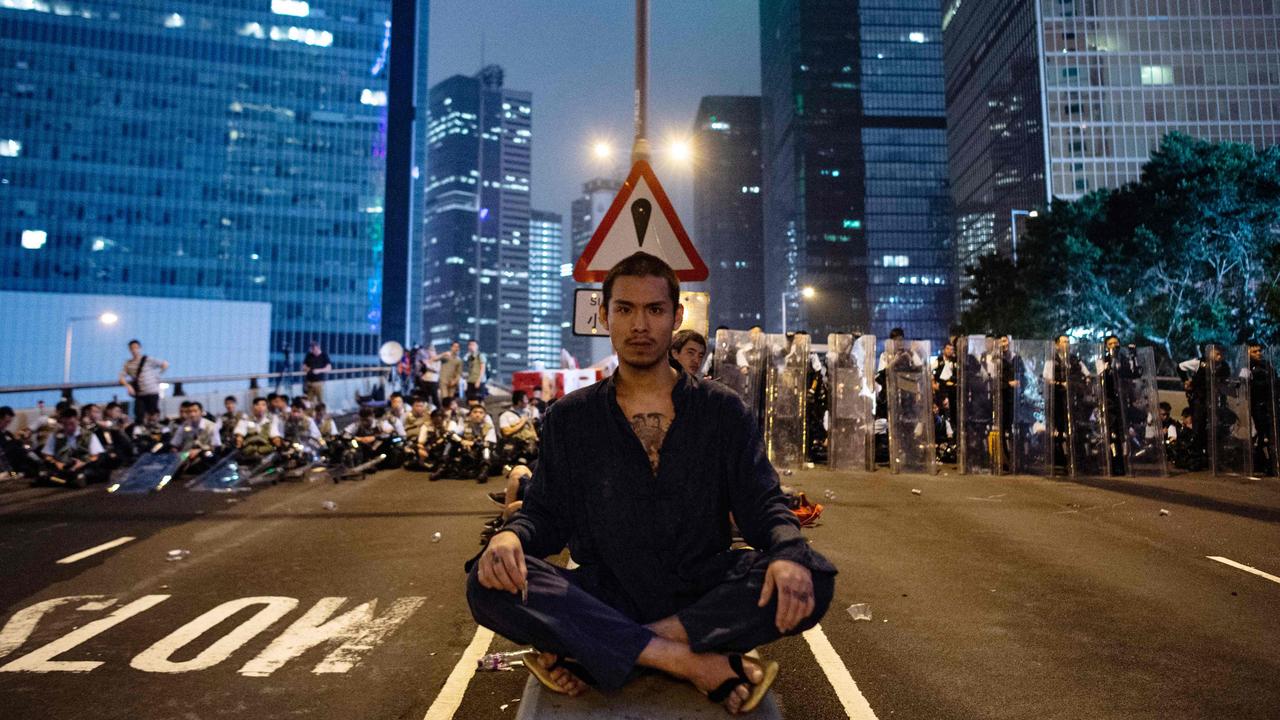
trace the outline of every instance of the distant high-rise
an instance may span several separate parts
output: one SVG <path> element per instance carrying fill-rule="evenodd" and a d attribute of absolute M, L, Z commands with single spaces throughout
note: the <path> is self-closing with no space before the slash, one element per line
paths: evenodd
<path fill-rule="evenodd" d="M 530 316 L 528 354 L 531 365 L 539 361 L 548 369 L 558 368 L 560 363 L 562 307 L 563 221 L 560 213 L 532 210 L 529 234 L 529 296 Z"/>
<path fill-rule="evenodd" d="M 765 310 L 760 147 L 760 98 L 749 96 L 711 96 L 702 98 L 694 124 L 694 142 L 699 151 L 694 180 L 694 238 L 704 255 L 710 274 L 706 285 L 711 299 L 708 325 L 712 331 L 722 325 L 736 329 L 744 329 L 762 323 Z"/>
<path fill-rule="evenodd" d="M 436 342 L 477 339 L 499 377 L 528 368 L 530 312 L 529 278 L 530 184 L 532 106 L 531 93 L 504 88 L 502 68 L 488 65 L 476 77 L 453 76 L 430 88 L 430 105 L 423 303 L 424 333 Z"/>
<path fill-rule="evenodd" d="M 1120 186 L 1139 177 L 1141 168 L 1164 135 L 1175 130 L 1206 139 L 1245 142 L 1261 147 L 1280 143 L 1280 7 L 1266 0 L 1231 2 L 1152 0 L 1140 3 L 1016 0 L 948 1 L 943 18 L 952 185 L 959 293 L 963 291 L 968 268 L 981 254 L 1013 252 L 1014 226 L 1025 214 L 1044 207 L 1053 196 L 1071 200 L 1096 189 Z"/>
<path fill-rule="evenodd" d="M 766 317 L 771 328 L 781 327 L 781 301 L 786 303 L 789 328 L 804 328 L 818 337 L 851 330 L 886 335 L 891 327 L 902 327 L 910 337 L 944 338 L 951 316 L 949 211 L 939 9 L 937 0 L 780 0 L 761 3 L 762 129 Z M 804 299 L 799 290 L 809 285 L 817 291 L 812 299 Z"/>
<path fill-rule="evenodd" d="M 390 5 L 384 0 L 333 0 L 314 10 L 306 2 L 183 2 L 169 5 L 120 0 L 97 0 L 88 3 L 0 2 L 0 106 L 0 286 L 9 290 L 222 299 L 271 303 L 271 356 L 278 369 L 286 344 L 299 359 L 309 338 L 319 339 L 338 363 L 368 363 L 378 348 L 383 297 L 408 293 L 404 278 L 395 288 L 383 285 L 383 204 Z M 198 342 L 198 320 L 188 328 L 191 342 Z M 417 13 L 427 16 L 427 0 L 420 0 Z"/>
<path fill-rule="evenodd" d="M 565 262 L 570 272 L 563 277 L 563 316 L 566 320 L 562 329 L 562 344 L 584 367 L 609 355 L 612 351 L 607 339 L 574 336 L 572 332 L 572 313 L 574 309 L 574 290 L 579 287 L 571 276 L 571 267 L 583 253 L 592 235 L 607 212 L 622 184 L 619 180 L 600 177 L 584 182 L 582 194 L 571 202 L 570 235 L 567 239 Z"/>

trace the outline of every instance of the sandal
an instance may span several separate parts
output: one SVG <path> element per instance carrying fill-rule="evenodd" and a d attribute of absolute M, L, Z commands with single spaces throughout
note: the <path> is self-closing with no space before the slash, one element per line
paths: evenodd
<path fill-rule="evenodd" d="M 727 656 L 729 664 L 736 676 L 725 680 L 721 685 L 707 695 L 709 701 L 721 705 L 739 685 L 747 685 L 750 689 L 750 693 L 737 712 L 744 714 L 750 712 L 756 708 L 767 693 L 776 679 L 780 667 L 776 661 L 762 661 L 736 653 L 732 653 Z M 764 678 L 758 683 L 752 684 L 745 671 L 744 662 L 755 666 L 762 670 Z"/>
<path fill-rule="evenodd" d="M 523 663 L 530 673 L 547 689 L 558 694 L 568 694 L 552 679 L 552 672 L 558 668 L 564 668 L 583 682 L 589 685 L 595 685 L 594 681 L 586 670 L 577 662 L 558 655 L 555 662 L 549 667 L 545 667 L 538 661 L 538 657 L 541 653 L 535 649 L 531 649 L 525 653 Z"/>

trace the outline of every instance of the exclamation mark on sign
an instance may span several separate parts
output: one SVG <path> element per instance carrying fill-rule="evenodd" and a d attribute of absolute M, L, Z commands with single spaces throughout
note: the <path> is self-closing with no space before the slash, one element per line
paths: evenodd
<path fill-rule="evenodd" d="M 643 247 L 647 230 L 651 215 L 652 206 L 650 201 L 642 198 L 633 202 L 630 207 L 638 241 L 640 247 Z"/>

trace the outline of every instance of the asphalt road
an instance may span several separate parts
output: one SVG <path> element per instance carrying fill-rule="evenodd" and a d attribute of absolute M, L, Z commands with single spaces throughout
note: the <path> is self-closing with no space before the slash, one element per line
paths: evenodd
<path fill-rule="evenodd" d="M 1280 482 L 1195 478 L 1074 482 L 1028 478 L 871 475 L 811 470 L 783 478 L 828 507 L 818 527 L 805 531 L 841 570 L 835 603 L 820 627 L 837 656 L 821 663 L 809 638 L 788 638 L 761 651 L 783 664 L 775 696 L 785 718 L 844 718 L 852 687 L 839 680 L 845 670 L 878 718 L 1280 718 L 1280 583 L 1210 559 L 1213 555 L 1280 576 Z M 453 673 L 478 631 L 464 605 L 462 563 L 477 551 L 480 523 L 494 512 L 483 493 L 496 487 L 459 481 L 428 482 L 422 474 L 386 471 L 361 482 L 284 484 L 237 498 L 195 493 L 173 486 L 150 497 L 110 497 L 99 487 L 81 491 L 0 485 L 0 715 L 6 718 L 422 718 L 449 712 L 453 689 L 459 693 L 454 719 L 515 717 L 525 672 Z M 853 603 L 870 603 L 873 619 L 855 622 L 844 609 Z M 68 564 L 57 560 L 113 540 L 122 543 Z M 170 550 L 190 551 L 182 560 L 168 560 Z M 489 649 L 512 648 L 499 637 Z"/>

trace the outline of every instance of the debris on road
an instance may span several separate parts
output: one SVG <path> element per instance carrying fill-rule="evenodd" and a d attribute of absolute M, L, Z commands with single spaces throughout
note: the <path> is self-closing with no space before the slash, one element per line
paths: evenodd
<path fill-rule="evenodd" d="M 804 465 L 805 469 L 814 469 L 815 467 L 815 463 L 811 462 L 805 462 Z"/>
<path fill-rule="evenodd" d="M 190 551 L 183 549 L 175 549 L 168 551 L 166 557 L 166 561 L 179 561 L 184 559 L 190 555 Z"/>
<path fill-rule="evenodd" d="M 1167 516 L 1170 514 L 1169 510 L 1162 508 L 1159 511 L 1159 515 L 1163 516 Z"/>
<path fill-rule="evenodd" d="M 431 541 L 434 543 L 437 543 L 441 541 L 442 536 L 441 532 L 436 531 L 431 537 Z"/>
<path fill-rule="evenodd" d="M 850 606 L 847 610 L 854 621 L 868 621 L 872 620 L 872 612 L 869 604 L 865 603 L 857 603 Z"/>
<path fill-rule="evenodd" d="M 922 490 L 918 488 L 912 488 L 910 492 L 914 495 L 922 495 Z"/>
<path fill-rule="evenodd" d="M 507 671 L 514 670 L 515 665 L 523 665 L 528 653 L 524 651 L 515 651 L 513 652 L 497 652 L 486 654 L 477 660 L 477 672 Z"/>
<path fill-rule="evenodd" d="M 782 471 L 782 475 L 787 476 L 792 476 L 795 472 L 791 469 L 785 469 L 783 470 Z"/>
<path fill-rule="evenodd" d="M 836 493 L 830 489 L 826 489 L 824 492 L 824 497 L 829 500 L 833 500 L 836 499 Z"/>
<path fill-rule="evenodd" d="M 321 504 L 323 508 L 328 511 L 335 511 L 337 508 L 337 504 L 331 500 L 327 500 Z"/>

